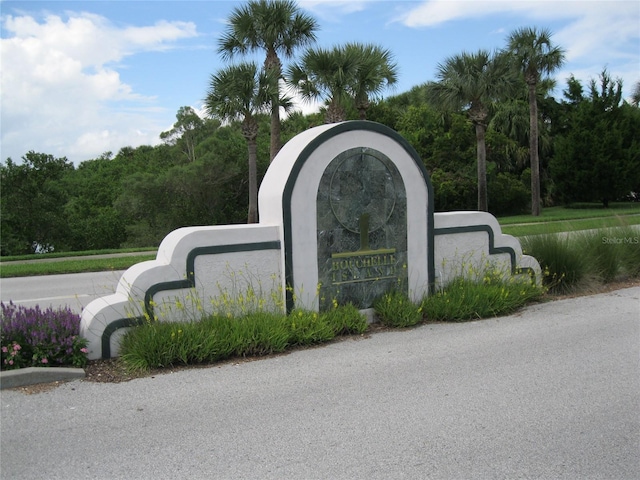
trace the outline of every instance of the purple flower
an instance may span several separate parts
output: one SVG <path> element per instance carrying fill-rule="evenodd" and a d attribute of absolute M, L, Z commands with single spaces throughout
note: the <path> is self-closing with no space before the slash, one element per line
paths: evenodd
<path fill-rule="evenodd" d="M 82 342 L 78 346 L 84 346 L 84 340 L 79 337 L 80 316 L 72 312 L 68 307 L 55 310 L 51 307 L 43 310 L 38 306 L 31 308 L 16 305 L 12 302 L 6 303 L 0 301 L 0 331 L 5 344 L 2 348 L 3 356 L 9 357 L 3 360 L 3 365 L 20 366 L 29 366 L 54 363 L 70 364 L 76 351 L 76 341 Z"/>

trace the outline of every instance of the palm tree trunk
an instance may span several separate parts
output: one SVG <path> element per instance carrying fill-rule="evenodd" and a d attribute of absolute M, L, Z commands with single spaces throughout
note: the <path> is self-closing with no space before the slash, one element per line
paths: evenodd
<path fill-rule="evenodd" d="M 258 195 L 257 188 L 257 142 L 255 137 L 247 139 L 248 151 L 249 184 L 249 190 L 248 223 L 258 223 L 258 218 L 257 199 Z"/>
<path fill-rule="evenodd" d="M 345 121 L 346 114 L 345 114 L 344 110 L 340 104 L 336 101 L 332 100 L 327 109 L 325 113 L 325 122 L 326 124 L 342 122 Z"/>
<path fill-rule="evenodd" d="M 270 148 L 270 163 L 271 163 L 281 148 L 280 98 L 280 86 L 279 82 L 282 76 L 282 64 L 275 49 L 269 48 L 265 59 L 264 66 L 265 71 L 273 72 L 275 76 L 278 87 L 278 92 L 272 100 L 271 103 Z"/>
<path fill-rule="evenodd" d="M 530 129 L 529 142 L 531 175 L 531 197 L 532 201 L 531 210 L 533 216 L 540 216 L 541 199 L 540 176 L 539 158 L 538 149 L 538 118 L 536 92 L 536 84 L 529 84 Z"/>
<path fill-rule="evenodd" d="M 280 107 L 277 101 L 273 101 L 272 103 L 271 124 L 270 128 L 271 132 L 270 145 L 270 161 L 271 163 L 279 151 L 281 147 L 280 141 L 281 139 L 281 127 L 279 111 Z"/>
<path fill-rule="evenodd" d="M 476 123 L 475 127 L 477 143 L 477 158 L 478 204 L 478 211 L 488 211 L 488 197 L 487 190 L 486 167 L 486 149 L 485 138 L 486 126 L 481 123 Z"/>

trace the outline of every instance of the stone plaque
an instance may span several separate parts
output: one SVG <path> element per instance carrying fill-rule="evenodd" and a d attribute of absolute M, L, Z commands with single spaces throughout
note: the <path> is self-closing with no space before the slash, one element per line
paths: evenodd
<path fill-rule="evenodd" d="M 373 149 L 363 147 L 347 150 L 339 155 L 329 163 L 321 179 L 317 195 L 317 225 L 319 292 L 320 308 L 325 309 L 332 305 L 335 299 L 340 305 L 350 302 L 360 308 L 370 308 L 377 297 L 394 288 L 407 289 L 407 221 L 406 192 L 401 176 L 392 161 L 382 153 Z"/>

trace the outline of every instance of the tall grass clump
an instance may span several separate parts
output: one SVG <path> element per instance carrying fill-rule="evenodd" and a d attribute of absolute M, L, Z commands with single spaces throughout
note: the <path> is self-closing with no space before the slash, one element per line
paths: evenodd
<path fill-rule="evenodd" d="M 57 309 L 48 308 L 43 310 L 38 307 L 30 308 L 9 303 L 1 303 L 0 326 L 1 361 L 0 368 L 11 369 L 36 366 L 67 366 L 82 367 L 86 365 L 87 341 L 79 335 L 80 316 L 72 312 L 68 307 Z"/>
<path fill-rule="evenodd" d="M 523 251 L 537 259 L 542 269 L 543 275 L 543 283 L 548 289 L 550 293 L 560 294 L 571 293 L 581 288 L 588 279 L 589 267 L 589 258 L 577 247 L 577 241 L 566 235 L 560 235 L 548 234 L 525 237 L 522 242 Z"/>
<path fill-rule="evenodd" d="M 618 228 L 614 230 L 605 231 L 597 240 L 602 244 L 615 248 L 618 252 L 617 258 L 619 262 L 619 274 L 624 277 L 631 278 L 636 278 L 640 277 L 640 229 L 629 226 Z"/>
<path fill-rule="evenodd" d="M 358 334 L 364 333 L 368 327 L 368 323 L 365 316 L 360 313 L 356 306 L 350 303 L 340 306 L 334 300 L 333 308 L 321 313 L 322 318 L 331 328 L 335 336 Z"/>
<path fill-rule="evenodd" d="M 183 365 L 208 364 L 231 358 L 261 356 L 282 352 L 290 348 L 328 342 L 336 336 L 364 332 L 367 327 L 366 318 L 354 307 L 350 305 L 320 313 L 297 309 L 287 315 L 265 311 L 250 312 L 240 316 L 226 315 L 210 315 L 198 320 L 178 322 L 161 322 L 153 320 L 130 330 L 123 336 L 120 347 L 121 360 L 127 368 L 133 371 L 147 371 L 151 369 Z"/>
<path fill-rule="evenodd" d="M 626 279 L 640 277 L 640 231 L 630 226 L 617 228 L 574 233 L 570 235 L 556 235 L 552 234 L 527 237 L 522 242 L 523 250 L 537 259 L 543 269 L 544 281 L 551 293 L 561 294 L 585 291 L 598 284 L 603 284 Z"/>
<path fill-rule="evenodd" d="M 587 231 L 583 232 L 577 232 L 574 237 L 570 239 L 569 245 L 580 254 L 587 263 L 587 271 L 590 278 L 600 283 L 608 283 L 616 279 L 621 271 L 622 263 L 622 251 L 616 244 L 608 244 L 602 231 Z"/>
<path fill-rule="evenodd" d="M 382 295 L 374 302 L 373 307 L 382 322 L 385 326 L 397 328 L 403 328 L 413 326 L 417 324 L 423 320 L 422 309 L 422 305 L 417 305 L 404 293 L 398 290 L 392 290 Z"/>
<path fill-rule="evenodd" d="M 443 288 L 425 298 L 422 303 L 422 309 L 427 319 L 434 321 L 464 321 L 510 314 L 528 303 L 537 299 L 544 293 L 544 289 L 528 278 L 516 277 L 505 277 L 487 274 L 481 279 L 471 279 L 459 276 Z"/>

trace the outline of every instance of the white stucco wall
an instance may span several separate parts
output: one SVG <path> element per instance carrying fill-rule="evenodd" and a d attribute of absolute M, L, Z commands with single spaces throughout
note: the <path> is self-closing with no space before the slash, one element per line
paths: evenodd
<path fill-rule="evenodd" d="M 115 294 L 95 299 L 82 312 L 80 332 L 89 342 L 89 358 L 94 359 L 103 357 L 102 341 L 105 330 L 115 322 L 142 316 L 146 313 L 145 298 L 149 291 L 160 288 L 152 297 L 153 313 L 165 320 L 179 320 L 215 311 L 216 300 L 224 290 L 246 291 L 249 285 L 258 290 L 264 285 L 265 300 L 270 302 L 272 287 L 278 289 L 282 284 L 280 248 L 273 248 L 274 244 L 280 245 L 281 234 L 279 226 L 253 225 L 242 225 L 181 228 L 170 233 L 160 245 L 156 260 L 136 264 L 125 272 L 118 283 Z M 187 259 L 197 249 L 220 249 L 222 253 L 195 255 L 194 272 L 187 272 Z M 163 284 L 186 282 L 191 273 L 195 281 L 194 288 L 161 289 Z M 118 329 L 110 338 L 110 356 L 117 355 L 120 337 L 126 329 Z M 271 307 L 283 308 L 281 302 L 272 302 Z M 176 307 L 176 298 L 185 308 Z M 269 249 L 260 247 L 269 244 Z"/>
<path fill-rule="evenodd" d="M 120 339 L 132 319 L 153 315 L 162 321 L 193 319 L 208 313 L 239 313 L 252 305 L 285 311 L 287 279 L 292 277 L 295 306 L 317 310 L 318 258 L 316 201 L 321 178 L 331 161 L 346 151 L 362 147 L 379 151 L 393 162 L 403 181 L 407 198 L 407 224 L 408 292 L 416 302 L 428 294 L 430 284 L 440 288 L 462 273 L 470 275 L 489 264 L 501 269 L 508 275 L 522 268 L 540 282 L 540 267 L 534 258 L 523 255 L 518 239 L 502 233 L 497 220 L 490 214 L 479 212 L 455 212 L 431 214 L 432 208 L 428 181 L 415 153 L 396 133 L 378 124 L 353 122 L 347 124 L 324 125 L 301 133 L 284 146 L 267 171 L 259 192 L 259 224 L 181 228 L 167 235 L 160 246 L 155 260 L 138 264 L 127 270 L 119 281 L 115 294 L 94 300 L 82 311 L 81 334 L 89 340 L 89 359 L 117 355 Z M 430 257 L 432 250 L 435 275 L 430 279 Z M 292 190 L 286 191 L 291 180 Z"/>
<path fill-rule="evenodd" d="M 525 269 L 525 273 L 519 274 L 530 279 L 532 272 L 537 283 L 541 282 L 540 268 L 538 262 L 532 257 L 523 255 L 519 240 L 512 236 L 503 234 L 496 218 L 491 214 L 484 212 L 446 212 L 434 214 L 434 232 L 435 246 L 434 250 L 435 286 L 439 288 L 445 286 L 458 276 L 481 278 L 487 269 L 503 271 L 505 275 L 511 275 L 513 270 Z"/>

